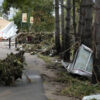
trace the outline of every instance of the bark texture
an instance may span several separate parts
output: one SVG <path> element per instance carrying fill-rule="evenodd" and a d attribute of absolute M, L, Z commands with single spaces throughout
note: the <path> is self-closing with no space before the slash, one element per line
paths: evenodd
<path fill-rule="evenodd" d="M 81 39 L 82 44 L 84 44 L 89 47 L 92 48 L 92 21 L 93 7 L 93 0 L 86 0 L 85 3 L 84 8 L 85 6 L 85 13 L 84 24 L 84 28 L 82 29 L 84 29 L 81 34 L 82 34 Z"/>
<path fill-rule="evenodd" d="M 80 15 L 78 29 L 78 33 L 76 37 L 76 41 L 82 42 L 81 41 L 81 36 L 83 32 L 84 34 L 85 26 L 85 21 L 86 11 L 85 7 L 86 5 L 86 1 L 88 0 L 81 0 L 80 7 Z"/>
<path fill-rule="evenodd" d="M 64 26 L 64 5 L 63 7 L 64 3 L 64 0 L 61 0 L 61 27 L 62 39 L 62 51 L 64 51 L 64 39 L 65 35 L 64 30 L 65 29 Z"/>
<path fill-rule="evenodd" d="M 55 0 L 55 44 L 57 52 L 58 54 L 60 51 L 60 28 L 59 15 L 59 0 Z"/>
<path fill-rule="evenodd" d="M 75 12 L 76 12 L 75 8 L 76 4 L 75 6 L 75 0 L 73 0 L 73 24 L 74 34 L 76 38 L 76 16 Z"/>
<path fill-rule="evenodd" d="M 96 0 L 95 3 L 95 43 L 96 47 L 95 45 L 94 56 L 95 54 L 94 59 L 94 68 L 93 72 L 92 81 L 94 83 L 99 82 L 100 84 L 100 0 Z"/>
<path fill-rule="evenodd" d="M 66 51 L 67 49 L 67 52 L 65 52 L 65 56 L 64 59 L 68 61 L 70 61 L 70 50 L 68 50 L 70 48 L 70 25 L 71 11 L 71 0 L 67 0 L 67 6 L 66 11 L 67 9 L 66 18 L 66 27 L 65 34 L 64 47 L 64 51 Z"/>

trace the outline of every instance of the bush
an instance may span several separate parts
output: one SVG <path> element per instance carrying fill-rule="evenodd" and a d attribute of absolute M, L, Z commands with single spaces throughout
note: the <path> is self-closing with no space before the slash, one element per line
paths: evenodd
<path fill-rule="evenodd" d="M 22 77 L 22 73 L 24 66 L 24 58 L 23 54 L 24 56 L 24 51 L 20 51 L 19 53 L 15 54 L 12 53 L 8 55 L 6 59 L 2 60 L 0 60 L 0 84 L 3 85 L 12 85 L 17 79 Z"/>

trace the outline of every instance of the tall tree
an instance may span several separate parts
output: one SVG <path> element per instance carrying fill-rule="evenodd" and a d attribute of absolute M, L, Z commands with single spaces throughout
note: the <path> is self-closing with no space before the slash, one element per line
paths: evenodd
<path fill-rule="evenodd" d="M 94 68 L 93 73 L 94 71 L 92 79 L 93 83 L 99 82 L 100 84 L 100 0 L 95 0 L 95 8 L 96 6 L 95 11 L 95 44 L 96 46 L 94 52 L 95 53 L 94 60 Z"/>
<path fill-rule="evenodd" d="M 81 41 L 81 36 L 85 29 L 84 30 L 85 26 L 85 21 L 86 9 L 85 10 L 86 5 L 85 7 L 86 3 L 87 0 L 81 0 L 80 5 L 80 15 L 78 29 L 78 33 L 76 37 L 76 41 L 82 42 Z"/>
<path fill-rule="evenodd" d="M 85 3 L 84 7 L 85 5 L 85 16 L 84 20 L 85 18 L 84 23 L 85 21 L 84 27 L 84 31 L 82 31 L 82 33 L 80 34 L 82 34 L 81 38 L 81 42 L 87 46 L 91 48 L 92 46 L 92 22 L 93 8 L 93 0 L 86 0 Z"/>
<path fill-rule="evenodd" d="M 2 10 L 3 10 L 1 6 L 0 7 L 0 16 L 2 16 L 3 12 L 2 14 Z"/>
<path fill-rule="evenodd" d="M 64 49 L 64 39 L 65 35 L 64 28 L 65 30 L 64 25 L 65 27 L 64 22 L 64 0 L 60 0 L 61 2 L 61 27 L 62 39 L 62 52 Z"/>
<path fill-rule="evenodd" d="M 6 12 L 8 11 L 10 7 L 13 7 L 19 9 L 19 11 L 15 17 L 14 16 L 14 20 L 19 27 L 20 27 L 20 24 L 19 24 L 21 20 L 21 15 L 20 10 L 21 10 L 26 13 L 28 13 L 28 15 L 30 15 L 34 17 L 34 23 L 32 29 L 33 27 L 34 31 L 39 31 L 37 32 L 44 31 L 53 31 L 54 29 L 54 15 L 53 17 L 52 13 L 54 9 L 53 0 L 4 0 L 3 5 L 3 11 Z M 25 27 L 27 26 L 25 25 L 24 25 Z M 29 20 L 29 17 L 28 18 Z"/>
<path fill-rule="evenodd" d="M 59 0 L 55 0 L 55 44 L 57 52 L 58 53 L 59 53 L 61 48 L 60 45 L 60 28 L 59 15 Z"/>
<path fill-rule="evenodd" d="M 66 18 L 66 26 L 65 30 L 66 28 L 65 32 L 64 45 L 64 50 L 65 52 L 66 50 L 65 55 L 64 59 L 68 61 L 70 61 L 70 49 L 69 51 L 70 45 L 70 28 L 71 14 L 71 0 L 67 0 L 66 5 L 67 3 L 66 11 L 67 9 Z"/>
<path fill-rule="evenodd" d="M 74 34 L 76 38 L 76 14 L 75 13 L 76 11 L 76 7 L 75 3 L 76 5 L 75 0 L 73 0 L 73 24 Z"/>

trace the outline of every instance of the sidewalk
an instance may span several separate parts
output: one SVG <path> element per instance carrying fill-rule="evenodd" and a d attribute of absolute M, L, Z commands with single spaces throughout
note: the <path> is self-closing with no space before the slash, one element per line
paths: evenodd
<path fill-rule="evenodd" d="M 47 100 L 46 96 L 45 95 L 43 86 L 42 81 L 40 74 L 40 72 L 36 70 L 32 70 L 28 69 L 28 66 L 31 67 L 29 66 L 34 67 L 32 66 L 37 67 L 42 65 L 37 65 L 37 63 L 33 62 L 33 61 L 32 57 L 31 57 L 26 54 L 25 55 L 27 65 L 26 69 L 27 67 L 27 70 L 25 72 L 31 80 L 31 83 L 29 83 L 24 74 L 21 80 L 20 78 L 16 83 L 16 86 L 12 87 L 0 87 L 0 100 Z M 15 52 L 15 50 L 12 46 L 12 49 L 8 49 L 8 47 L 7 46 L 3 46 L 3 42 L 1 47 L 1 41 L 0 43 L 0 59 L 4 59 L 6 57 L 8 53 Z"/>

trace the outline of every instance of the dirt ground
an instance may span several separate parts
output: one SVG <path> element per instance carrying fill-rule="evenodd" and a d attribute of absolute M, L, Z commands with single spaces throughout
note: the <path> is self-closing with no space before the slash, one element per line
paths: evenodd
<path fill-rule="evenodd" d="M 25 67 L 28 69 L 38 71 L 40 72 L 41 76 L 43 79 L 44 86 L 45 90 L 45 95 L 47 96 L 48 100 L 78 100 L 78 99 L 71 97 L 66 96 L 62 96 L 59 94 L 59 90 L 62 88 L 63 84 L 60 83 L 60 84 L 57 82 L 53 80 L 57 77 L 57 75 L 54 69 L 49 69 L 46 67 L 46 63 L 36 55 L 31 55 L 27 53 L 26 52 L 25 56 L 30 64 L 32 64 L 32 66 L 27 67 L 29 68 Z"/>

